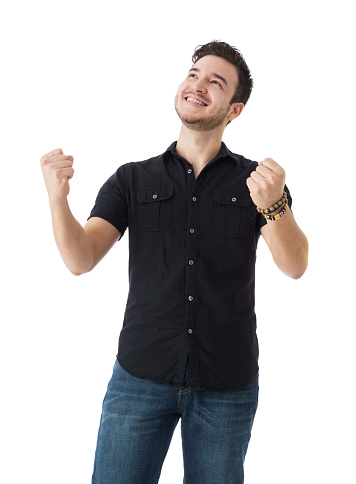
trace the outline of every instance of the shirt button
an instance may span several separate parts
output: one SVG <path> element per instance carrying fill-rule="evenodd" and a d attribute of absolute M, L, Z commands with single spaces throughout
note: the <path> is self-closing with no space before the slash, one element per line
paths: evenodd
<path fill-rule="evenodd" d="M 188 333 L 191 334 L 193 333 L 193 330 L 192 329 L 188 329 Z"/>
<path fill-rule="evenodd" d="M 192 227 L 190 230 L 190 233 L 194 233 L 194 229 Z"/>
<path fill-rule="evenodd" d="M 193 265 L 194 263 L 194 261 L 193 260 L 189 260 L 189 265 Z"/>
<path fill-rule="evenodd" d="M 236 202 L 236 198 L 234 196 L 232 199 L 232 202 Z"/>
<path fill-rule="evenodd" d="M 192 169 L 188 169 L 187 172 L 189 174 L 191 174 L 193 170 Z"/>
<path fill-rule="evenodd" d="M 157 195 L 155 193 L 153 196 L 153 199 L 156 199 L 157 197 Z"/>
<path fill-rule="evenodd" d="M 189 301 L 193 301 L 194 297 L 193 299 L 193 296 L 189 296 L 188 299 Z"/>
<path fill-rule="evenodd" d="M 192 197 L 192 201 L 196 202 L 195 201 L 197 200 L 196 197 Z"/>

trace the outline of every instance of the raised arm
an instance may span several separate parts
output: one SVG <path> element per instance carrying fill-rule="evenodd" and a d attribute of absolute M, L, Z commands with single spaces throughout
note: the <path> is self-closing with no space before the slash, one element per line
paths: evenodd
<path fill-rule="evenodd" d="M 63 261 L 72 274 L 80 275 L 92 270 L 111 248 L 120 236 L 120 232 L 108 222 L 98 217 L 92 217 L 83 228 L 70 211 L 67 198 L 70 190 L 69 181 L 73 176 L 73 157 L 64 155 L 62 149 L 56 149 L 42 156 L 40 160 L 43 174 L 48 194 L 52 218 L 52 223 L 55 240 Z"/>
<path fill-rule="evenodd" d="M 288 206 L 285 213 L 279 220 L 268 220 L 266 225 L 261 228 L 261 233 L 271 252 L 274 260 L 279 269 L 291 278 L 297 279 L 301 277 L 307 268 L 308 262 L 308 240 L 297 224 L 292 213 Z M 246 181 L 248 187 L 250 191 L 251 197 L 256 206 L 263 208 L 267 208 L 273 206 L 282 196 L 285 184 L 285 173 L 282 167 L 276 163 L 273 159 L 268 158 L 259 163 L 256 169 Z M 275 213 L 279 212 L 278 208 Z"/>

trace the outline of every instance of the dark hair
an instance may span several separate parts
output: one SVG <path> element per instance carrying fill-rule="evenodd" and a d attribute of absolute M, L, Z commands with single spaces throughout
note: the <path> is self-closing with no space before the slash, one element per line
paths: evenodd
<path fill-rule="evenodd" d="M 202 45 L 197 46 L 192 57 L 193 65 L 201 58 L 207 55 L 214 55 L 223 58 L 235 66 L 238 72 L 238 84 L 230 103 L 231 104 L 240 102 L 246 105 L 251 93 L 253 86 L 253 80 L 251 76 L 250 71 L 242 55 L 236 47 L 231 46 L 228 44 L 219 40 L 213 40 L 212 42 Z"/>

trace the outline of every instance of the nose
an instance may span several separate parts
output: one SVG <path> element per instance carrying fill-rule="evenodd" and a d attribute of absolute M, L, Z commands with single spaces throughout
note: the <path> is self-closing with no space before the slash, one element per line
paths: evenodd
<path fill-rule="evenodd" d="M 206 85 L 204 79 L 197 79 L 195 83 L 193 85 L 192 83 L 192 88 L 197 92 L 207 93 Z"/>

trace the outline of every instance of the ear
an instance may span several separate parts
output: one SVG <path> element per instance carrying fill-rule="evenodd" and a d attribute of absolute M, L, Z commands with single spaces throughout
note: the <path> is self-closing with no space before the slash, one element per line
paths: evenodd
<path fill-rule="evenodd" d="M 233 103 L 230 108 L 230 112 L 226 119 L 229 121 L 231 121 L 236 118 L 240 115 L 244 107 L 244 104 L 242 103 Z"/>

